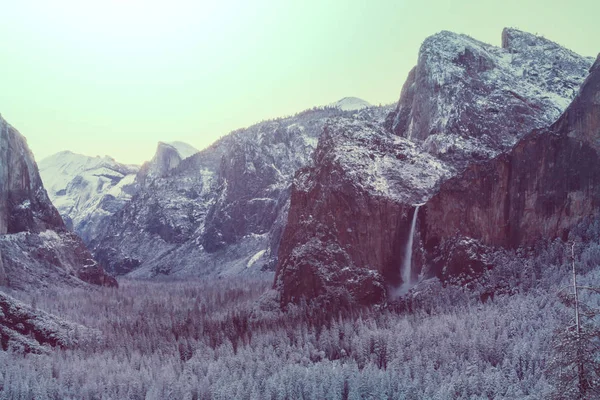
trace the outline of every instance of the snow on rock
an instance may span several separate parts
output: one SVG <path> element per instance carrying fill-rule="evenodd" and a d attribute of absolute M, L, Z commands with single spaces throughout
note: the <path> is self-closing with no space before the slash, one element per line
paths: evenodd
<path fill-rule="evenodd" d="M 136 180 L 141 187 L 132 201 L 110 219 L 109 223 L 92 246 L 99 261 L 117 274 L 128 274 L 135 277 L 149 277 L 166 274 L 183 276 L 192 275 L 224 275 L 234 273 L 260 273 L 260 268 L 247 268 L 249 258 L 262 251 L 265 268 L 274 268 L 278 243 L 286 220 L 291 182 L 296 171 L 309 164 L 325 123 L 329 118 L 356 113 L 366 119 L 382 121 L 391 108 L 374 107 L 353 112 L 340 110 L 336 108 L 317 108 L 299 113 L 293 116 L 259 123 L 248 128 L 237 130 L 224 137 L 211 146 L 183 160 L 166 146 L 161 146 L 157 152 L 164 152 L 153 160 L 165 168 L 143 166 Z M 160 173 L 148 173 L 152 169 Z"/>
<path fill-rule="evenodd" d="M 333 103 L 329 104 L 330 107 L 334 107 L 339 109 L 343 111 L 355 111 L 360 110 L 366 108 L 372 107 L 372 105 L 366 101 L 356 97 L 345 97 L 338 101 Z"/>
<path fill-rule="evenodd" d="M 477 41 L 469 36 L 443 31 L 426 39 L 420 49 L 417 66 L 411 71 L 403 88 L 397 108 L 388 118 L 386 125 L 396 134 L 420 142 L 427 151 L 464 167 L 469 161 L 488 159 L 512 147 L 519 138 L 533 129 L 547 126 L 556 120 L 574 97 L 586 76 L 593 60 L 576 54 L 544 38 L 516 30 L 506 28 L 502 35 L 503 47 L 497 47 Z"/>
<path fill-rule="evenodd" d="M 247 264 L 247 268 L 251 268 L 266 252 L 266 250 L 261 250 L 251 257 Z"/>
<path fill-rule="evenodd" d="M 134 190 L 134 180 L 139 167 L 134 165 L 127 165 L 119 163 L 110 157 L 91 157 L 73 153 L 68 151 L 64 151 L 46 158 L 39 163 L 41 177 L 53 203 L 69 226 L 88 243 L 94 238 L 99 227 L 107 217 L 113 214 L 121 208 L 130 200 Z"/>
<path fill-rule="evenodd" d="M 0 117 L 0 284 L 14 289 L 33 290 L 42 287 L 61 285 L 77 286 L 86 285 L 83 281 L 99 285 L 116 286 L 117 282 L 95 263 L 90 252 L 78 236 L 68 231 L 59 213 L 51 202 L 43 185 L 36 163 L 24 137 Z"/>
<path fill-rule="evenodd" d="M 182 160 L 183 159 L 187 158 L 199 152 L 197 151 L 200 151 L 191 145 L 184 142 L 178 141 L 174 141 L 172 142 L 168 142 L 167 144 L 175 148 L 179 154 Z"/>
<path fill-rule="evenodd" d="M 424 151 L 417 145 L 409 140 L 389 134 L 378 125 L 359 120 L 343 119 L 332 120 L 326 128 L 316 158 L 320 164 L 328 157 L 334 157 L 331 161 L 341 168 L 354 182 L 375 195 L 395 198 L 407 203 L 421 203 L 426 199 L 443 179 L 451 176 L 453 169 L 442 161 Z"/>

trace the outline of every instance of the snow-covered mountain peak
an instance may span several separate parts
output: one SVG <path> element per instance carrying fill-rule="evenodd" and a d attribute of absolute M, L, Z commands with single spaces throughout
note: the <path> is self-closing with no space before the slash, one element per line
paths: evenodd
<path fill-rule="evenodd" d="M 579 55 L 542 36 L 519 30 L 519 29 L 508 27 L 503 29 L 502 34 L 502 43 L 501 47 L 504 49 L 511 50 L 512 52 L 527 51 L 537 48 L 547 50 L 554 49 L 559 51 L 572 53 L 576 57 L 580 57 Z"/>
<path fill-rule="evenodd" d="M 403 89 L 397 109 L 388 118 L 388 125 L 396 134 L 421 142 L 429 152 L 463 163 L 473 159 L 487 159 L 510 147 L 523 135 L 533 129 L 548 126 L 558 118 L 575 96 L 584 79 L 593 60 L 576 54 L 544 38 L 512 29 L 506 29 L 503 33 L 503 47 L 498 47 L 478 41 L 466 35 L 443 31 L 426 39 L 421 47 L 417 65 L 411 72 Z"/>
<path fill-rule="evenodd" d="M 98 225 L 103 217 L 116 211 L 130 198 L 133 191 L 132 185 L 139 167 L 135 165 L 128 165 L 119 163 L 109 156 L 99 157 L 91 157 L 67 151 L 63 151 L 43 159 L 39 164 L 40 174 L 50 198 L 65 221 L 87 242 L 93 238 Z"/>
<path fill-rule="evenodd" d="M 331 107 L 335 107 L 343 111 L 353 111 L 360 110 L 366 108 L 373 107 L 370 103 L 362 99 L 355 97 L 344 97 L 338 101 L 330 104 Z"/>
<path fill-rule="evenodd" d="M 180 156 L 182 160 L 183 159 L 187 158 L 197 153 L 199 150 L 193 146 L 187 143 L 179 141 L 175 141 L 166 143 L 162 142 L 159 142 L 159 144 L 168 145 L 176 149 Z"/>
<path fill-rule="evenodd" d="M 390 134 L 377 125 L 370 122 L 341 117 L 330 120 L 326 126 L 315 154 L 315 163 L 319 166 L 326 165 L 325 171 L 333 164 L 353 181 L 353 185 L 378 196 L 385 196 L 412 204 L 422 202 L 433 193 L 439 182 L 453 173 L 451 167 L 429 154 L 423 151 L 413 141 Z M 316 173 L 323 173 L 316 168 Z"/>
<path fill-rule="evenodd" d="M 143 166 L 138 177 L 138 181 L 142 182 L 148 178 L 152 179 L 165 176 L 168 172 L 179 166 L 182 160 L 189 157 L 198 152 L 199 151 L 192 146 L 183 142 L 173 142 L 169 143 L 163 142 L 158 142 L 157 149 L 152 159 Z"/>

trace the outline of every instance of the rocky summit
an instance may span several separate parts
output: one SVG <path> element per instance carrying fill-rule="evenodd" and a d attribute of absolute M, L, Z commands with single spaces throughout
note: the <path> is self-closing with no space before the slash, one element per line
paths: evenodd
<path fill-rule="evenodd" d="M 427 38 L 420 49 L 417 66 L 411 71 L 404 86 L 396 110 L 387 117 L 386 125 L 394 133 L 420 143 L 429 152 L 446 161 L 462 167 L 472 161 L 487 159 L 511 148 L 519 138 L 533 129 L 546 127 L 554 122 L 566 108 L 574 97 L 586 76 L 593 60 L 576 54 L 547 39 L 513 29 L 505 29 L 502 34 L 502 48 L 480 42 L 467 36 L 445 31 Z"/>

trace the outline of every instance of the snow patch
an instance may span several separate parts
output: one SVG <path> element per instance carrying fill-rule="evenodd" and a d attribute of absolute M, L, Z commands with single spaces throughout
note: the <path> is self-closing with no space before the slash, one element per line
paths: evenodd
<path fill-rule="evenodd" d="M 367 108 L 372 107 L 372 105 L 366 101 L 362 99 L 355 97 L 345 97 L 336 102 L 328 104 L 330 107 L 334 107 L 339 109 L 343 111 L 355 111 Z"/>
<path fill-rule="evenodd" d="M 247 264 L 247 268 L 249 268 L 251 267 L 265 254 L 266 250 L 261 250 L 251 257 Z"/>
<path fill-rule="evenodd" d="M 57 241 L 61 240 L 60 236 L 53 230 L 47 230 L 39 233 L 39 237 L 48 241 Z"/>

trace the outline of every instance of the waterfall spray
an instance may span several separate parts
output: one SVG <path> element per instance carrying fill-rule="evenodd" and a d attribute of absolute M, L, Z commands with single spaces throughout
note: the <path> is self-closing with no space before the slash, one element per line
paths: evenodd
<path fill-rule="evenodd" d="M 406 246 L 405 257 L 402 266 L 401 272 L 401 276 L 403 281 L 402 286 L 408 288 L 410 284 L 411 280 L 412 266 L 412 250 L 414 237 L 414 233 L 416 225 L 417 218 L 420 205 L 416 205 L 413 216 L 410 230 Z"/>

